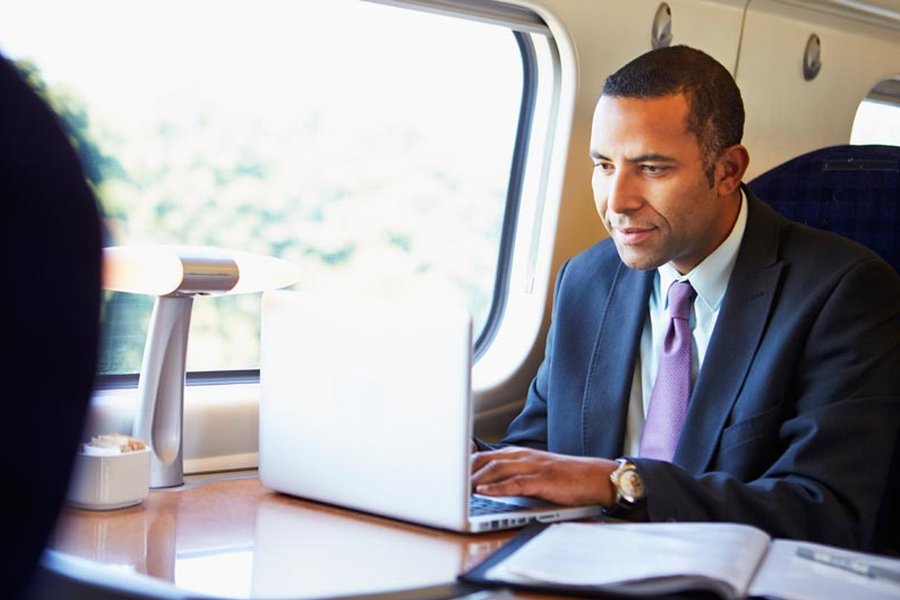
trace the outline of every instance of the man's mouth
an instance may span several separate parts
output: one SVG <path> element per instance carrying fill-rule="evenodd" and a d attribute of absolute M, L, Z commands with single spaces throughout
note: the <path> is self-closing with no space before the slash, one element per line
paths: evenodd
<path fill-rule="evenodd" d="M 616 227 L 617 238 L 623 243 L 629 245 L 639 244 L 647 239 L 655 229 L 651 227 Z"/>

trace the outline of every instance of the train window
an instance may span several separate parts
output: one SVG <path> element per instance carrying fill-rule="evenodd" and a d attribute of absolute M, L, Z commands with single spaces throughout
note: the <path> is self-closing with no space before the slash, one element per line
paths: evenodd
<path fill-rule="evenodd" d="M 900 80 L 891 79 L 879 83 L 859 105 L 852 128 L 850 143 L 855 144 L 869 144 L 900 145 Z"/>
<path fill-rule="evenodd" d="M 17 64 L 63 118 L 82 156 L 105 215 L 106 244 L 165 243 L 224 246 L 277 256 L 299 263 L 306 276 L 296 288 L 365 296 L 426 288 L 457 298 L 473 312 L 477 336 L 498 316 L 498 290 L 509 253 L 522 166 L 518 151 L 528 131 L 530 65 L 521 34 L 494 21 L 463 19 L 356 0 L 230 0 L 161 0 L 153 2 L 22 0 L 0 6 L 0 50 Z M 202 299 L 194 303 L 188 359 L 188 371 L 251 371 L 258 366 L 259 295 Z M 104 306 L 104 344 L 100 375 L 133 376 L 139 369 L 152 298 L 109 293 Z"/>

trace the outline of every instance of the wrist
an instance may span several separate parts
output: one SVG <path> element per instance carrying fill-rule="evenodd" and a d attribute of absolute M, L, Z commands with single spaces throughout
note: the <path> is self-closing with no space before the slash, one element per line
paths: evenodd
<path fill-rule="evenodd" d="M 609 481 L 613 491 L 613 502 L 604 511 L 607 516 L 617 518 L 632 519 L 642 517 L 645 513 L 646 493 L 642 479 L 635 463 L 625 458 L 618 458 L 616 467 L 609 476 Z"/>

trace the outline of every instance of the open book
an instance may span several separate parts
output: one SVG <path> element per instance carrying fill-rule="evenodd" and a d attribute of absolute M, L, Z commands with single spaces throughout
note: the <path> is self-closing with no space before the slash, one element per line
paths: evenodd
<path fill-rule="evenodd" d="M 900 560 L 792 540 L 773 540 L 762 530 L 750 526 L 725 523 L 564 523 L 530 527 L 474 569 L 460 577 L 470 583 L 542 591 L 628 597 L 654 596 L 690 591 L 708 591 L 728 600 L 749 597 L 775 597 L 790 600 L 814 599 L 819 600 L 857 598 L 898 600 L 900 592 Z"/>

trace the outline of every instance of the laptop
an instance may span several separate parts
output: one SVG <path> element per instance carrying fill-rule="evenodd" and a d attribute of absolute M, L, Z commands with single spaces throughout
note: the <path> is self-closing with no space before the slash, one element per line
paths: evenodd
<path fill-rule="evenodd" d="M 483 532 L 523 526 L 533 521 L 548 522 L 599 515 L 600 507 L 560 507 L 536 499 L 515 497 L 489 498 L 472 495 L 470 480 L 470 442 L 473 431 L 473 402 L 471 390 L 472 330 L 471 316 L 465 310 L 434 299 L 381 302 L 315 297 L 302 292 L 280 290 L 263 294 L 261 313 L 259 476 L 264 487 L 291 495 L 432 527 L 461 532 Z M 472 514 L 476 504 L 487 503 L 481 514 Z"/>

